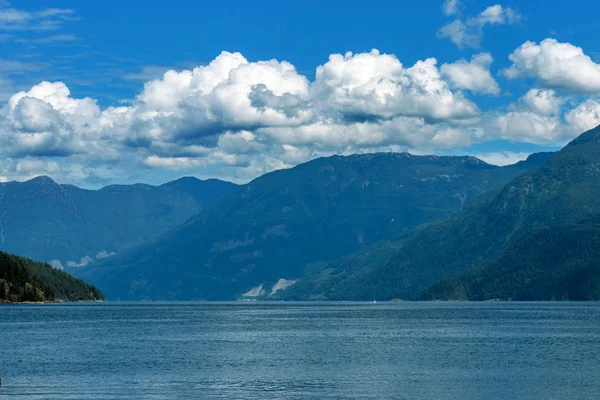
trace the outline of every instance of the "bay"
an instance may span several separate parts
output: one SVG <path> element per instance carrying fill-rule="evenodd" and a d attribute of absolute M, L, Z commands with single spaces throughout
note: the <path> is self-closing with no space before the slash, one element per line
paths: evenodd
<path fill-rule="evenodd" d="M 48 305 L 0 305 L 0 374 L 4 377 L 0 398 L 35 399 L 384 399 L 597 399 L 600 391 L 600 304 L 596 303 L 309 303 L 282 302 L 278 303 L 242 302 L 220 303 L 108 303 Z"/>

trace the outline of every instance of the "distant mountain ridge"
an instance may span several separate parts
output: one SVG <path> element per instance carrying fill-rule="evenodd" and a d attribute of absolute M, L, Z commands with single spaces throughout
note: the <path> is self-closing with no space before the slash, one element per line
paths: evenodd
<path fill-rule="evenodd" d="M 400 247 L 388 261 L 370 268 L 357 269 L 356 273 L 334 282 L 327 288 L 319 288 L 326 293 L 334 293 L 337 298 L 364 300 L 373 298 L 384 299 L 400 298 L 407 299 L 418 299 L 426 293 L 427 298 L 448 297 L 453 276 L 474 267 L 477 272 L 458 275 L 457 282 L 466 282 L 469 288 L 466 293 L 475 293 L 481 298 L 481 292 L 473 282 L 483 282 L 499 264 L 508 265 L 506 257 L 504 262 L 494 261 L 505 252 L 518 247 L 517 241 L 528 235 L 540 236 L 532 230 L 547 228 L 552 232 L 558 226 L 579 223 L 600 214 L 600 126 L 583 134 L 539 166 L 531 169 L 502 187 L 484 194 L 473 201 L 461 212 L 444 220 L 426 225 L 401 243 Z M 449 279 L 435 290 L 427 288 L 444 279 Z M 524 271 L 513 272 L 506 268 L 505 273 L 518 275 Z M 537 270 L 544 270 L 542 265 L 530 266 Z M 489 269 L 479 270 L 483 265 L 489 265 Z M 592 262 L 599 263 L 599 259 L 591 258 Z M 507 292 L 502 292 L 504 297 L 510 297 Z M 532 249 L 535 255 L 541 249 Z M 540 255 L 537 262 L 545 259 Z M 517 262 L 513 254 L 512 262 Z M 459 298 L 472 296 L 467 294 Z"/>
<path fill-rule="evenodd" d="M 158 186 L 142 184 L 126 185 L 111 185 L 98 190 L 85 190 L 72 185 L 60 185 L 47 176 L 41 176 L 25 182 L 0 183 L 0 250 L 44 261 L 56 260 L 66 267 L 77 267 L 117 253 L 125 249 L 160 236 L 225 196 L 237 191 L 238 185 L 217 180 L 202 181 L 195 178 L 184 178 Z"/>
<path fill-rule="evenodd" d="M 235 196 L 226 197 L 214 207 L 199 214 L 180 227 L 159 238 L 93 266 L 76 271 L 78 275 L 98 285 L 109 298 L 186 300 L 195 299 L 235 299 L 258 285 L 272 286 L 281 279 L 292 279 L 302 276 L 307 270 L 376 242 L 396 237 L 423 223 L 446 217 L 460 210 L 475 196 L 505 183 L 551 156 L 541 155 L 515 165 L 504 167 L 493 166 L 473 157 L 415 156 L 405 153 L 378 153 L 349 156 L 336 156 L 317 159 L 290 169 L 269 173 L 243 186 Z"/>

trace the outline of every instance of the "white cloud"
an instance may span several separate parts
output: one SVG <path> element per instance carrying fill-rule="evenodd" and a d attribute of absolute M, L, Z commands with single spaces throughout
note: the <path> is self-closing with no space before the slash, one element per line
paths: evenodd
<path fill-rule="evenodd" d="M 162 78 L 165 72 L 171 68 L 155 65 L 148 65 L 146 66 L 142 66 L 138 72 L 130 73 L 123 76 L 123 79 L 135 81 L 148 81 Z"/>
<path fill-rule="evenodd" d="M 444 64 L 440 68 L 442 75 L 446 76 L 455 88 L 464 89 L 474 92 L 497 95 L 501 91 L 497 83 L 490 73 L 490 65 L 494 61 L 490 53 L 482 53 L 472 56 L 470 63 L 463 59 L 454 63 Z"/>
<path fill-rule="evenodd" d="M 563 103 L 563 99 L 557 96 L 557 94 L 554 90 L 540 89 L 534 88 L 536 89 L 531 89 L 523 96 L 522 100 L 527 106 L 530 109 L 539 115 L 544 115 L 548 116 L 553 115 L 559 115 Z"/>
<path fill-rule="evenodd" d="M 96 254 L 96 259 L 98 259 L 98 260 L 110 257 L 115 256 L 117 253 L 113 251 L 109 252 L 105 251 L 107 250 L 102 250 Z"/>
<path fill-rule="evenodd" d="M 74 10 L 68 9 L 49 8 L 33 12 L 12 8 L 8 3 L 0 4 L 0 31 L 40 31 L 55 30 L 61 28 L 66 21 L 70 21 L 76 19 Z"/>
<path fill-rule="evenodd" d="M 19 92 L 10 97 L 5 107 L 0 113 L 0 143 L 2 147 L 0 155 L 11 156 L 35 155 L 39 156 L 66 155 L 86 151 L 84 147 L 93 146 L 90 127 L 100 117 L 100 109 L 92 98 L 73 99 L 68 88 L 62 83 L 43 82 L 26 92 Z M 83 139 L 88 139 L 84 144 Z"/>
<path fill-rule="evenodd" d="M 198 67 L 193 70 L 175 71 L 167 71 L 161 79 L 151 81 L 145 84 L 144 90 L 137 98 L 131 110 L 131 128 L 140 132 L 147 132 L 147 139 L 158 140 L 180 141 L 189 144 L 204 144 L 217 134 L 230 130 L 248 129 L 263 126 L 294 125 L 302 124 L 309 116 L 309 111 L 303 107 L 304 100 L 308 93 L 309 81 L 297 72 L 291 63 L 273 60 L 250 63 L 240 54 L 224 52 L 206 66 Z"/>
<path fill-rule="evenodd" d="M 342 142 L 346 149 L 377 148 L 395 143 L 406 145 L 428 146 L 432 143 L 451 143 L 447 124 L 479 117 L 479 108 L 459 92 L 453 92 L 441 76 L 434 59 L 427 59 L 407 68 L 396 57 L 373 50 L 369 53 L 332 55 L 327 62 L 317 68 L 315 81 L 311 82 L 289 63 L 274 60 L 250 62 L 240 54 L 224 52 L 207 65 L 184 71 L 167 71 L 161 79 L 149 81 L 130 106 L 101 109 L 92 98 L 75 99 L 62 82 L 43 82 L 26 91 L 13 94 L 1 113 L 0 155 L 18 158 L 28 156 L 54 156 L 75 157 L 80 154 L 97 159 L 115 160 L 125 151 L 135 153 L 144 166 L 174 170 L 195 168 L 215 163 L 246 168 L 252 164 L 251 158 L 268 151 L 280 157 L 302 154 L 309 158 L 314 151 L 303 152 L 298 146 L 313 147 L 318 152 L 336 152 Z"/>
<path fill-rule="evenodd" d="M 81 41 L 77 36 L 70 34 L 58 34 L 54 35 L 33 39 L 29 38 L 21 38 L 15 40 L 19 43 L 34 44 L 46 44 L 44 45 L 63 43 L 72 43 Z"/>
<path fill-rule="evenodd" d="M 15 84 L 13 80 L 5 77 L 0 76 L 0 103 L 4 102 L 10 98 L 14 92 L 15 88 Z"/>
<path fill-rule="evenodd" d="M 545 39 L 539 45 L 530 41 L 526 42 L 513 52 L 509 57 L 513 64 L 504 71 L 504 75 L 511 79 L 518 78 L 535 78 L 540 86 L 547 88 L 560 89 L 576 93 L 600 93 L 600 66 L 584 53 L 582 49 L 569 43 L 561 43 L 554 39 Z"/>
<path fill-rule="evenodd" d="M 478 158 L 489 164 L 501 166 L 511 165 L 524 160 L 530 155 L 530 153 L 520 152 L 509 152 L 506 151 L 502 152 L 498 152 L 480 153 L 472 154 L 473 156 Z"/>
<path fill-rule="evenodd" d="M 522 18 L 520 14 L 516 11 L 510 8 L 506 7 L 497 4 L 492 6 L 488 7 L 475 18 L 476 22 L 481 26 L 488 24 L 492 25 L 507 24 L 512 24 L 518 21 Z"/>
<path fill-rule="evenodd" d="M 90 256 L 85 256 L 84 258 L 83 256 L 79 262 L 69 261 L 67 262 L 67 266 L 73 268 L 84 267 L 91 263 L 95 262 L 94 261 Z"/>
<path fill-rule="evenodd" d="M 450 39 L 454 44 L 460 48 L 470 47 L 471 48 L 479 48 L 483 37 L 484 28 L 488 25 L 496 25 L 513 24 L 519 21 L 522 17 L 516 10 L 496 4 L 488 7 L 478 15 L 470 17 L 465 20 L 457 19 L 443 26 L 438 32 L 438 37 Z M 444 11 L 446 15 L 454 15 L 456 12 L 447 13 L 448 8 L 444 7 Z M 456 11 L 456 8 L 450 7 L 449 11 Z M 445 6 L 447 5 L 452 2 L 446 2 Z"/>
<path fill-rule="evenodd" d="M 484 119 L 484 129 L 490 134 L 502 139 L 524 142 L 543 143 L 547 144 L 563 140 L 566 134 L 559 115 L 553 113 L 555 105 L 562 101 L 554 95 L 554 91 L 543 91 L 536 89 L 531 89 L 514 104 L 510 105 L 507 112 L 488 112 Z"/>
<path fill-rule="evenodd" d="M 405 68 L 394 55 L 380 54 L 376 49 L 369 53 L 355 54 L 349 53 L 332 55 L 327 63 L 317 68 L 316 79 L 311 88 L 311 99 L 323 110 L 333 112 L 345 119 L 356 120 L 388 119 L 401 116 L 418 117 L 437 120 L 460 119 L 476 116 L 479 112 L 478 107 L 459 93 L 453 93 L 442 79 L 436 65 L 437 61 L 433 58 L 418 62 L 410 68 Z"/>
<path fill-rule="evenodd" d="M 333 54 L 317 69 L 312 82 L 288 62 L 274 60 L 251 62 L 238 53 L 223 52 L 209 64 L 189 70 L 165 72 L 161 78 L 150 80 L 128 106 L 101 108 L 93 98 L 75 98 L 63 82 L 44 82 L 12 95 L 0 112 L 0 178 L 21 180 L 46 173 L 63 182 L 91 182 L 98 184 L 149 174 L 156 169 L 245 181 L 271 170 L 290 167 L 320 156 L 383 151 L 439 152 L 487 140 L 503 139 L 536 143 L 557 143 L 573 137 L 577 130 L 598 120 L 597 103 L 591 101 L 573 105 L 573 100 L 561 98 L 553 89 L 534 88 L 504 110 L 482 112 L 462 91 L 497 94 L 499 89 L 489 70 L 493 58 L 488 53 L 478 54 L 469 61 L 463 60 L 438 67 L 433 57 L 405 67 L 396 56 L 374 52 Z"/>
<path fill-rule="evenodd" d="M 565 119 L 570 126 L 572 131 L 577 132 L 584 132 L 600 125 L 600 101 L 597 99 L 588 99 L 570 111 L 565 115 Z"/>
<path fill-rule="evenodd" d="M 444 15 L 449 16 L 457 14 L 459 11 L 460 4 L 460 0 L 445 0 L 442 8 Z"/>
<path fill-rule="evenodd" d="M 558 96 L 554 90 L 534 88 L 525 93 L 516 103 L 509 105 L 508 110 L 504 112 L 494 111 L 486 113 L 483 120 L 483 129 L 491 136 L 514 141 L 544 144 L 563 145 L 567 142 L 583 132 L 600 124 L 600 103 L 593 99 L 589 99 L 578 104 L 572 109 L 565 109 L 566 99 Z"/>
<path fill-rule="evenodd" d="M 179 170 L 188 169 L 200 166 L 204 164 L 204 162 L 202 159 L 187 157 L 161 157 L 154 155 L 152 155 L 145 158 L 143 162 L 149 167 L 166 169 L 169 170 Z"/>

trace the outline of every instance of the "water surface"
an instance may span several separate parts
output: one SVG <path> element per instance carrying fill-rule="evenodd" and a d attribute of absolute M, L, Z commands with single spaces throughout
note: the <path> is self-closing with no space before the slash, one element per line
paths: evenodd
<path fill-rule="evenodd" d="M 0 375 L 4 376 L 0 398 L 41 399 L 374 399 L 388 398 L 418 400 L 445 399 L 598 399 L 600 388 L 600 303 L 248 303 L 121 303 L 0 306 Z"/>

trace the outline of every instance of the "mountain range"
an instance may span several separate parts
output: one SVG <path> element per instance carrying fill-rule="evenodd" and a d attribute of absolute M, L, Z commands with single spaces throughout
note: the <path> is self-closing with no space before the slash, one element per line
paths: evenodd
<path fill-rule="evenodd" d="M 44 176 L 25 183 L 9 183 L 0 185 L 0 248 L 40 259 L 70 260 L 81 255 L 82 260 L 64 265 L 68 271 L 100 288 L 109 299 L 134 300 L 222 300 L 245 299 L 301 300 L 420 300 L 600 300 L 600 128 L 584 133 L 557 153 L 538 153 L 514 165 L 499 168 L 472 157 L 417 156 L 404 153 L 382 153 L 320 158 L 293 168 L 272 172 L 240 186 L 218 181 L 203 181 L 187 178 L 160 186 L 139 185 L 111 186 L 94 192 L 59 184 Z"/>
<path fill-rule="evenodd" d="M 600 214 L 600 127 L 583 134 L 539 166 L 532 168 L 507 184 L 476 198 L 462 211 L 446 219 L 422 226 L 409 236 L 396 244 L 398 248 L 390 258 L 374 265 L 353 262 L 353 258 L 361 258 L 363 254 L 353 255 L 347 263 L 360 265 L 354 270 L 324 269 L 329 274 L 340 275 L 335 279 L 327 279 L 319 273 L 305 279 L 302 286 L 288 289 L 290 298 L 315 298 L 357 300 L 402 298 L 407 299 L 517 299 L 568 298 L 570 291 L 579 289 L 568 287 L 557 291 L 545 290 L 538 291 L 537 286 L 551 285 L 549 276 L 537 279 L 542 270 L 554 277 L 552 282 L 557 283 L 566 272 L 565 268 L 577 268 L 584 276 L 585 267 L 600 266 L 599 241 L 582 241 L 581 248 L 572 247 L 586 232 L 594 238 L 596 224 L 587 220 Z M 591 286 L 585 293 L 571 297 L 579 299 L 597 296 L 597 284 L 586 281 Z M 565 254 L 565 259 L 549 255 Z M 552 243 L 552 252 L 548 252 L 548 243 Z M 543 298 L 532 295 L 544 292 Z M 278 296 L 286 298 L 285 292 Z"/>
<path fill-rule="evenodd" d="M 320 158 L 293 168 L 269 173 L 244 186 L 233 196 L 224 197 L 220 202 L 163 236 L 104 261 L 76 271 L 77 275 L 98 285 L 109 299 L 207 300 L 240 298 L 247 292 L 260 294 L 280 282 L 293 281 L 325 266 L 329 262 L 383 240 L 389 240 L 406 234 L 420 224 L 447 217 L 461 210 L 474 196 L 506 183 L 529 168 L 545 161 L 551 154 L 538 154 L 527 161 L 506 167 L 493 166 L 473 157 L 416 156 L 405 153 L 381 153 L 373 154 Z"/>
<path fill-rule="evenodd" d="M 107 186 L 99 190 L 86 190 L 70 185 L 60 185 L 47 176 L 41 176 L 26 182 L 0 183 L 0 249 L 12 253 L 42 261 L 52 262 L 56 266 L 77 268 L 116 254 L 125 249 L 158 237 L 215 203 L 220 198 L 237 190 L 237 185 L 217 180 L 202 181 L 195 178 L 184 178 L 158 186 L 140 184 Z"/>

